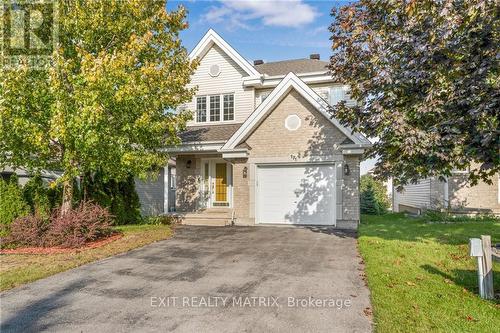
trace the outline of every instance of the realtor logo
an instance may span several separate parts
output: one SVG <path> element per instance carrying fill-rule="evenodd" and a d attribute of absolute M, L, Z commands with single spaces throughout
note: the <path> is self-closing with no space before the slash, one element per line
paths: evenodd
<path fill-rule="evenodd" d="M 1 64 L 4 69 L 9 68 L 14 68 L 24 63 L 31 67 L 40 68 L 46 67 L 49 63 L 57 41 L 58 31 L 57 0 L 3 0 L 0 8 L 1 24 L 1 37 L 0 41 L 1 53 Z"/>

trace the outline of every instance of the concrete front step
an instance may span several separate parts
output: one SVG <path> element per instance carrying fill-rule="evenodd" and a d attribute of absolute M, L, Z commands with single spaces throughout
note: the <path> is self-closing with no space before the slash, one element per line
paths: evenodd
<path fill-rule="evenodd" d="M 221 219 L 201 218 L 190 218 L 188 219 L 183 219 L 181 223 L 184 225 L 191 225 L 210 226 L 226 226 L 231 225 L 231 219 Z"/>
<path fill-rule="evenodd" d="M 187 213 L 183 213 L 179 214 L 182 222 L 180 223 L 187 225 L 203 225 L 220 226 L 231 225 L 232 219 L 232 210 L 225 208 L 214 208 L 198 212 Z"/>

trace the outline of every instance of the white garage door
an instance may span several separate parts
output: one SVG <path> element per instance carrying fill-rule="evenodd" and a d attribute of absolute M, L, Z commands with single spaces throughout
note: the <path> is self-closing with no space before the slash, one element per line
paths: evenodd
<path fill-rule="evenodd" d="M 335 170 L 334 165 L 316 164 L 307 164 L 307 165 L 273 166 L 257 166 L 257 180 L 256 201 L 257 209 L 256 213 L 257 223 L 292 224 L 329 225 L 335 225 Z"/>

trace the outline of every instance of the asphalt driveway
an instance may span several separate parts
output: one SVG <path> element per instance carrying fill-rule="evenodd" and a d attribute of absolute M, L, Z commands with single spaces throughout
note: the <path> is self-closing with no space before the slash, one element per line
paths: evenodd
<path fill-rule="evenodd" d="M 173 238 L 87 265 L 8 291 L 1 294 L 1 332 L 69 331 L 74 332 L 148 332 L 167 331 L 190 332 L 296 332 L 366 332 L 371 330 L 371 321 L 364 312 L 369 305 L 369 292 L 360 276 L 362 269 L 356 248 L 356 239 L 352 233 L 319 228 L 258 227 L 180 227 Z"/>

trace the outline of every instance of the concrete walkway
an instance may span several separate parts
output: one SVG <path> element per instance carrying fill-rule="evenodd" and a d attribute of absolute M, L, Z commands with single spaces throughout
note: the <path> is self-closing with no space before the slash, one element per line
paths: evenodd
<path fill-rule="evenodd" d="M 355 234 L 330 229 L 281 227 L 179 227 L 174 238 L 87 265 L 5 292 L 1 296 L 1 332 L 156 332 L 160 331 L 197 332 L 365 332 L 371 331 L 371 321 L 363 312 L 369 306 L 369 292 L 360 276 L 362 268 L 357 252 Z"/>

